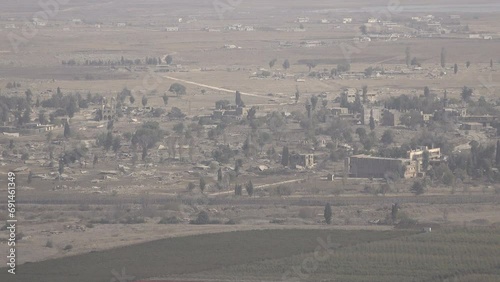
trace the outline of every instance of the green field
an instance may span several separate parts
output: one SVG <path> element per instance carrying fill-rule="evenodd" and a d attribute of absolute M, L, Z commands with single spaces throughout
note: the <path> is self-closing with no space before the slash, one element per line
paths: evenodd
<path fill-rule="evenodd" d="M 120 271 L 125 268 L 127 274 L 142 279 L 153 277 L 165 277 L 171 279 L 210 279 L 214 281 L 500 281 L 500 229 L 461 230 L 443 230 L 425 234 L 418 234 L 413 231 L 353 231 L 331 230 L 276 230 L 235 232 L 201 235 L 166 239 L 104 251 L 19 266 L 16 276 L 8 276 L 5 269 L 1 269 L 0 281 L 79 282 L 110 281 L 113 277 L 112 270 Z M 318 240 L 330 243 L 330 253 L 324 252 Z M 293 268 L 299 269 L 301 280 L 297 280 L 299 276 Z M 282 275 L 291 270 L 284 280 Z M 314 250 L 322 250 L 316 256 Z"/>
<path fill-rule="evenodd" d="M 496 282 L 500 281 L 500 229 L 462 230 L 446 230 L 430 233 L 424 233 L 394 238 L 390 240 L 378 240 L 336 249 L 329 259 L 314 266 L 311 261 L 313 254 L 304 254 L 280 259 L 268 260 L 245 265 L 235 266 L 213 271 L 201 273 L 197 276 L 189 276 L 195 278 L 209 277 L 225 280 L 231 277 L 238 277 L 245 280 L 256 279 L 270 281 L 343 281 L 389 282 L 420 281 L 424 282 L 439 281 L 459 282 L 472 281 L 478 282 L 487 281 Z M 277 275 L 293 268 L 298 266 L 301 272 L 293 271 L 283 280 L 282 275 Z"/>

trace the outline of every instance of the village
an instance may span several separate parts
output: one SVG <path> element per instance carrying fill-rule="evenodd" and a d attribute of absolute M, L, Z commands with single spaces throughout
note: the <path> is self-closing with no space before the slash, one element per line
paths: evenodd
<path fill-rule="evenodd" d="M 90 255 L 162 239 L 209 238 L 212 234 L 280 230 L 331 232 L 360 230 L 379 234 L 403 232 L 437 235 L 463 228 L 496 230 L 499 226 L 500 174 L 500 59 L 497 52 L 500 41 L 496 3 L 487 12 L 480 6 L 444 8 L 434 3 L 421 6 L 365 3 L 363 9 L 352 3 L 328 4 L 315 0 L 308 4 L 293 0 L 288 4 L 276 3 L 263 10 L 261 1 L 222 5 L 225 10 L 203 3 L 172 3 L 172 10 L 160 1 L 149 0 L 147 8 L 128 0 L 123 3 L 127 12 L 112 14 L 118 3 L 91 4 L 78 0 L 61 8 L 55 16 L 29 12 L 27 4 L 9 4 L 0 15 L 0 33 L 6 40 L 0 43 L 0 173 L 15 173 L 20 213 L 18 239 L 20 264 L 36 267 L 38 263 L 71 256 Z M 220 266 L 170 274 L 168 279 L 235 279 L 222 274 L 202 276 Z M 26 27 L 34 29 L 33 36 L 26 36 Z M 261 276 L 259 281 L 277 281 Z M 257 277 L 246 273 L 250 282 Z M 8 242 L 0 237 L 0 247 Z"/>

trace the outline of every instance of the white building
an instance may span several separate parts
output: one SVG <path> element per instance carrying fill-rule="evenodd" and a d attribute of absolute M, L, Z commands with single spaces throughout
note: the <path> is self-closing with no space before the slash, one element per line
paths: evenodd
<path fill-rule="evenodd" d="M 307 17 L 299 17 L 298 19 L 297 17 L 297 22 L 300 23 L 309 23 L 310 19 Z"/>
<path fill-rule="evenodd" d="M 165 31 L 170 32 L 175 32 L 179 31 L 179 28 L 177 27 L 167 27 L 166 26 Z"/>

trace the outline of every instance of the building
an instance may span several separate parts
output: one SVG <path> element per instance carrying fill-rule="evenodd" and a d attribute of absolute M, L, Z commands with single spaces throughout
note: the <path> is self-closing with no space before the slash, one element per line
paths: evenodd
<path fill-rule="evenodd" d="M 179 27 L 167 27 L 166 26 L 165 31 L 170 32 L 175 32 L 179 31 Z"/>
<path fill-rule="evenodd" d="M 384 109 L 382 113 L 382 118 L 380 124 L 383 126 L 398 126 L 401 124 L 400 121 L 401 113 L 398 111 L 394 110 Z"/>
<path fill-rule="evenodd" d="M 331 112 L 333 116 L 338 116 L 345 115 L 349 114 L 348 108 L 340 107 L 333 107 L 329 109 Z"/>
<path fill-rule="evenodd" d="M 373 116 L 375 123 L 375 124 L 379 124 L 382 118 L 382 114 L 383 110 L 382 108 L 373 107 L 369 107 L 365 105 L 363 105 L 361 121 L 363 125 L 369 125 L 370 123 L 370 118 Z"/>
<path fill-rule="evenodd" d="M 314 155 L 312 154 L 292 154 L 290 157 L 290 167 L 295 168 L 301 167 L 306 168 L 310 168 L 314 167 L 315 163 L 314 162 Z"/>
<path fill-rule="evenodd" d="M 344 88 L 342 94 L 341 93 L 342 100 L 346 101 L 349 103 L 354 103 L 358 94 L 358 90 L 355 88 Z"/>
<path fill-rule="evenodd" d="M 407 156 L 410 160 L 415 162 L 416 164 L 416 172 L 417 172 L 419 176 L 423 176 L 425 174 L 425 170 L 423 168 L 424 154 L 426 151 L 429 155 L 429 164 L 439 164 L 441 161 L 441 152 L 440 148 L 433 148 L 429 149 L 429 148 L 425 146 L 421 146 L 415 150 L 412 150 L 407 152 Z"/>
<path fill-rule="evenodd" d="M 352 18 L 343 18 L 343 22 L 344 24 L 351 23 L 352 23 L 353 19 L 352 21 Z"/>
<path fill-rule="evenodd" d="M 407 159 L 384 158 L 365 155 L 355 155 L 357 156 L 352 156 L 346 159 L 345 167 L 347 172 L 350 177 L 363 178 L 384 178 L 389 172 L 396 173 L 405 178 L 413 178 L 417 177 L 417 162 Z"/>
<path fill-rule="evenodd" d="M 103 101 L 101 105 L 102 119 L 105 120 L 114 120 L 116 113 L 116 102 L 114 97 L 112 97 L 110 103 L 107 102 L 106 99 L 103 99 Z"/>
<path fill-rule="evenodd" d="M 421 146 L 415 150 L 408 151 L 407 154 L 408 158 L 412 160 L 421 162 L 423 159 L 424 152 L 428 151 L 429 155 L 429 160 L 440 160 L 441 158 L 441 152 L 440 148 L 433 148 L 429 149 L 429 148 L 425 146 Z"/>
<path fill-rule="evenodd" d="M 310 19 L 307 17 L 299 17 L 298 19 L 297 17 L 297 22 L 300 23 L 309 23 Z"/>
<path fill-rule="evenodd" d="M 484 127 L 482 123 L 476 123 L 473 122 L 469 123 L 465 123 L 461 124 L 460 129 L 462 130 L 477 131 L 483 129 Z"/>

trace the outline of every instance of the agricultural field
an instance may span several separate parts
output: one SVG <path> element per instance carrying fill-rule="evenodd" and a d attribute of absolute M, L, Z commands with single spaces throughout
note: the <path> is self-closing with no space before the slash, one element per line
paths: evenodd
<path fill-rule="evenodd" d="M 467 228 L 456 228 L 435 230 L 429 234 L 408 230 L 379 231 L 313 230 L 270 230 L 217 233 L 159 240 L 146 243 L 41 262 L 23 265 L 15 281 L 96 281 L 105 281 L 113 275 L 111 270 L 125 270 L 127 275 L 142 281 L 297 281 L 353 281 L 473 281 L 498 281 L 500 274 L 500 244 L 497 228 Z M 36 276 L 43 271 L 44 277 Z"/>

